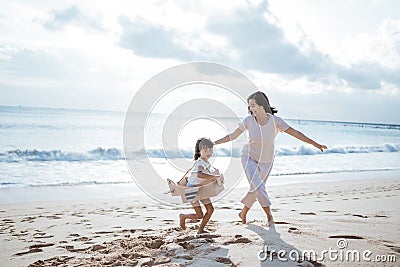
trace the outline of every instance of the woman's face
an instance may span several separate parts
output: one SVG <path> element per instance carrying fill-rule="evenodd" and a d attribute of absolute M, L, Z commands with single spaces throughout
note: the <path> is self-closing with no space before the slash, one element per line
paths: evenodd
<path fill-rule="evenodd" d="M 265 112 L 263 107 L 258 105 L 259 104 L 257 104 L 255 99 L 249 99 L 248 103 L 249 105 L 249 109 L 253 114 L 253 115 L 257 116 L 258 115 L 264 111 Z"/>

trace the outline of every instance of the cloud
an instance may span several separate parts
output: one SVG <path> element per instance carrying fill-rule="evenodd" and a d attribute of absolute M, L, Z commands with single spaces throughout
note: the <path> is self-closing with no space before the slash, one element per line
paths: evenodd
<path fill-rule="evenodd" d="M 123 33 L 120 40 L 120 46 L 131 50 L 136 54 L 147 57 L 158 58 L 174 58 L 185 61 L 205 60 L 218 62 L 230 65 L 242 70 L 278 74 L 290 79 L 297 79 L 302 77 L 308 80 L 330 85 L 332 81 L 339 81 L 346 86 L 358 89 L 375 90 L 381 89 L 383 83 L 395 84 L 399 88 L 400 82 L 396 70 L 383 65 L 375 60 L 366 59 L 362 62 L 354 62 L 346 66 L 336 63 L 333 58 L 322 52 L 315 47 L 305 33 L 296 44 L 288 41 L 282 28 L 274 21 L 274 17 L 269 10 L 268 2 L 264 0 L 261 4 L 242 6 L 224 14 L 214 15 L 207 18 L 204 32 L 222 37 L 226 40 L 227 45 L 220 47 L 213 47 L 211 39 L 207 51 L 198 47 L 188 48 L 187 43 L 196 44 L 195 38 L 200 38 L 201 34 L 188 34 L 175 29 L 166 29 L 164 25 L 157 25 L 149 23 L 142 19 L 131 21 L 127 18 L 120 18 L 120 23 L 123 29 Z M 392 41 L 387 43 L 391 45 L 391 51 L 398 54 L 397 29 L 397 24 L 385 22 L 381 31 L 383 36 Z M 375 45 L 382 48 L 382 44 Z"/>
<path fill-rule="evenodd" d="M 329 85 L 332 80 L 344 81 L 347 86 L 358 89 L 377 90 L 381 89 L 383 83 L 389 83 L 400 87 L 399 68 L 390 68 L 378 61 L 366 59 L 362 62 L 356 62 L 347 67 L 336 63 L 327 55 L 319 52 L 305 34 L 300 40 L 298 45 L 288 42 L 282 30 L 276 22 L 266 19 L 273 16 L 268 9 L 268 3 L 264 1 L 258 5 L 238 9 L 227 16 L 209 18 L 207 29 L 212 32 L 224 35 L 238 54 L 238 61 L 245 69 L 282 75 L 288 79 L 295 79 L 299 77 L 305 77 L 309 80 L 315 80 Z M 386 53 L 390 53 L 392 57 L 398 58 L 400 50 L 399 34 L 400 30 L 399 23 L 385 21 L 380 30 L 380 36 L 383 36 L 385 45 L 381 43 L 374 45 L 378 50 L 390 45 L 390 49 L 386 49 Z M 299 45 L 308 46 L 304 50 Z"/>
<path fill-rule="evenodd" d="M 186 48 L 182 44 L 175 40 L 178 34 L 178 32 L 171 30 L 167 30 L 160 26 L 151 24 L 141 19 L 137 19 L 133 21 L 130 20 L 126 17 L 121 17 L 119 20 L 123 30 L 119 43 L 120 46 L 134 51 L 137 55 L 154 58 L 174 58 L 186 61 L 192 60 L 199 57 L 197 53 Z"/>
<path fill-rule="evenodd" d="M 295 74 L 300 75 L 320 71 L 319 60 L 322 56 L 314 50 L 313 58 L 308 57 L 301 52 L 298 47 L 287 41 L 281 28 L 266 19 L 265 14 L 269 12 L 267 2 L 264 2 L 257 6 L 249 6 L 238 9 L 227 16 L 211 17 L 208 22 L 207 29 L 212 32 L 225 36 L 233 47 L 238 53 L 238 61 L 247 69 L 287 75 Z"/>
<path fill-rule="evenodd" d="M 67 25 L 74 25 L 79 27 L 83 27 L 87 29 L 93 29 L 99 31 L 105 31 L 98 22 L 98 19 L 89 17 L 85 15 L 75 6 L 72 6 L 66 9 L 57 11 L 52 11 L 52 19 L 45 22 L 43 26 L 49 30 L 55 31 L 63 28 Z"/>
<path fill-rule="evenodd" d="M 382 88 L 382 82 L 393 84 L 400 86 L 400 81 L 399 70 L 395 70 L 389 69 L 375 62 L 368 61 L 370 62 L 362 62 L 355 64 L 353 64 L 348 68 L 341 66 L 337 67 L 336 75 L 340 78 L 346 81 L 350 87 L 355 88 L 371 90 L 378 90 Z"/>

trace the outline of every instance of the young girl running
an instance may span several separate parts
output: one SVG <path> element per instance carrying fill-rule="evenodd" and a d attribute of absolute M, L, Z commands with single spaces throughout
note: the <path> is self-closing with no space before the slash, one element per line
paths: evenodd
<path fill-rule="evenodd" d="M 220 171 L 209 164 L 209 160 L 213 153 L 213 144 L 210 139 L 205 138 L 201 138 L 196 141 L 194 160 L 196 160 L 195 164 L 192 170 L 191 175 L 188 179 L 187 186 L 200 186 L 205 185 L 212 182 L 216 180 L 220 177 L 220 178 L 223 183 L 223 175 L 218 172 Z M 182 229 L 186 229 L 185 223 L 186 219 L 202 219 L 200 226 L 198 230 L 197 234 L 205 233 L 204 229 L 206 225 L 210 219 L 214 209 L 212 204 L 209 198 L 200 200 L 206 208 L 206 212 L 203 217 L 203 212 L 199 201 L 191 202 L 195 212 L 195 214 L 180 214 L 180 225 Z"/>

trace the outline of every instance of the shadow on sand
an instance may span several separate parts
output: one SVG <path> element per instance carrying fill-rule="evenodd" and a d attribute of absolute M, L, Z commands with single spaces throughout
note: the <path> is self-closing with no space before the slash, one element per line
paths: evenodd
<path fill-rule="evenodd" d="M 296 248 L 292 245 L 287 243 L 281 239 L 280 234 L 276 231 L 275 224 L 268 228 L 253 224 L 247 225 L 247 229 L 252 231 L 258 235 L 262 238 L 264 245 L 259 249 L 258 256 L 260 260 L 260 266 L 316 266 L 326 266 L 318 262 L 308 259 L 307 254 L 303 255 L 303 252 Z"/>

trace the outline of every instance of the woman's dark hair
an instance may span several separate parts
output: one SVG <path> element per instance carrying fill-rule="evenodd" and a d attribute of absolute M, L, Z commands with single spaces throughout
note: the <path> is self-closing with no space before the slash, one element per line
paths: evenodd
<path fill-rule="evenodd" d="M 249 102 L 250 99 L 254 99 L 256 101 L 257 105 L 262 106 L 266 112 L 272 114 L 272 115 L 278 112 L 278 111 L 275 107 L 271 107 L 269 101 L 267 97 L 264 92 L 258 91 L 252 94 L 247 98 L 247 102 Z M 248 107 L 248 110 L 251 115 L 253 113 L 250 111 L 250 107 Z"/>
<path fill-rule="evenodd" d="M 213 148 L 214 144 L 209 138 L 199 138 L 196 143 L 195 150 L 194 160 L 197 160 L 200 156 L 200 150 L 206 148 Z"/>

